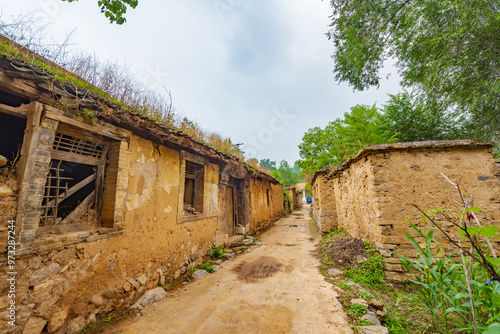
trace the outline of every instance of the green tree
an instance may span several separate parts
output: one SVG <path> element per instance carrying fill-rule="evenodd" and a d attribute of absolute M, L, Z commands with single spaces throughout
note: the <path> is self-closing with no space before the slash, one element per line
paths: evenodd
<path fill-rule="evenodd" d="M 394 142 L 396 139 L 393 132 L 388 128 L 381 114 L 375 106 L 358 105 L 351 108 L 351 112 L 345 113 L 343 119 L 337 119 L 330 123 L 323 129 L 316 127 L 308 130 L 305 134 L 299 147 L 301 160 L 298 162 L 300 166 L 306 174 L 311 174 L 322 167 L 340 164 L 364 148 L 371 145 L 382 143 Z"/>
<path fill-rule="evenodd" d="M 500 102 L 500 32 L 500 1 L 493 0 L 330 0 L 333 11 L 332 28 L 328 34 L 336 47 L 334 55 L 336 79 L 347 82 L 356 89 L 361 90 L 380 84 L 381 76 L 380 71 L 386 59 L 394 57 L 404 86 L 411 87 L 427 100 L 440 101 L 441 106 L 450 110 L 458 110 L 469 119 L 473 127 L 475 138 L 481 140 L 498 140 L 500 133 L 500 120 L 498 109 Z"/>
<path fill-rule="evenodd" d="M 269 159 L 261 159 L 260 162 L 261 165 L 265 168 L 269 170 L 275 170 L 277 168 L 276 165 L 276 161 L 272 161 Z"/>
<path fill-rule="evenodd" d="M 301 170 L 299 166 L 294 164 L 293 168 L 286 160 L 282 160 L 279 165 L 279 167 L 272 171 L 273 176 L 285 186 L 291 186 L 301 182 L 300 173 L 301 175 Z"/>
<path fill-rule="evenodd" d="M 421 96 L 406 91 L 393 95 L 389 95 L 390 99 L 382 108 L 383 114 L 382 119 L 386 126 L 400 142 L 461 139 L 467 137 L 466 131 L 466 125 L 463 118 L 457 117 L 452 113 L 448 112 L 435 103 L 431 103 L 423 100 Z"/>
<path fill-rule="evenodd" d="M 126 14 L 128 7 L 136 8 L 138 4 L 138 0 L 98 0 L 98 4 L 100 8 L 102 13 L 109 19 L 111 23 L 116 23 L 120 25 L 126 22 L 124 15 Z M 61 0 L 64 1 L 72 2 L 77 0 Z"/>

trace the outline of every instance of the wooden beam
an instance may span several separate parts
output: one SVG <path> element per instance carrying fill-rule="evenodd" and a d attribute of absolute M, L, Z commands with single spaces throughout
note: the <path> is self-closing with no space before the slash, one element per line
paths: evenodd
<path fill-rule="evenodd" d="M 109 144 L 109 140 L 106 138 L 102 138 L 102 136 L 97 135 L 89 134 L 89 132 L 60 122 L 56 133 L 59 133 L 73 137 L 86 140 L 87 141 L 102 145 L 103 146 Z"/>
<path fill-rule="evenodd" d="M 90 132 L 94 134 L 98 134 L 111 139 L 120 141 L 127 138 L 121 132 L 113 129 L 107 128 L 99 124 L 91 125 L 85 123 L 65 116 L 60 113 L 63 112 L 58 110 L 58 109 L 46 106 L 45 107 L 46 110 L 45 115 L 47 117 L 56 120 Z"/>
<path fill-rule="evenodd" d="M 95 197 L 95 190 L 86 198 L 66 217 L 57 225 L 70 224 L 74 222 L 74 221 L 78 219 L 89 209 L 90 205 L 94 203 Z"/>
<path fill-rule="evenodd" d="M 19 107 L 14 107 L 0 103 L 0 112 L 5 113 L 12 116 L 22 118 L 27 118 L 28 112 L 28 106 L 27 104 L 23 104 Z"/>
<path fill-rule="evenodd" d="M 24 80 L 9 77 L 5 74 L 3 70 L 0 70 L 0 89 L 6 91 L 15 95 L 19 95 L 24 98 L 30 99 L 30 100 L 36 97 L 40 96 L 49 97 L 49 95 L 36 88 L 34 84 Z"/>
<path fill-rule="evenodd" d="M 90 183 L 96 179 L 96 174 L 94 173 L 85 179 L 81 181 L 57 197 L 58 202 L 60 202 L 69 197 Z M 56 200 L 56 199 L 51 200 L 46 206 L 51 208 Z"/>
<path fill-rule="evenodd" d="M 83 164 L 98 166 L 102 164 L 102 160 L 98 158 L 87 156 L 77 154 L 69 152 L 66 152 L 54 150 L 51 153 L 51 158 L 57 160 L 61 160 Z"/>

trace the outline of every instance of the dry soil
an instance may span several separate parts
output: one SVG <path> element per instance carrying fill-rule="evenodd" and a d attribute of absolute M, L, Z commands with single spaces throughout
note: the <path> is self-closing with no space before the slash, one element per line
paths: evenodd
<path fill-rule="evenodd" d="M 325 281 L 318 269 L 319 261 L 315 255 L 316 251 L 315 245 L 320 237 L 309 215 L 308 206 L 297 212 L 276 222 L 275 226 L 259 236 L 263 245 L 222 264 L 221 268 L 214 273 L 202 277 L 172 293 L 169 292 L 167 298 L 154 306 L 148 306 L 146 315 L 136 319 L 130 318 L 106 330 L 107 334 L 185 333 L 315 333 L 352 333 L 332 286 Z"/>

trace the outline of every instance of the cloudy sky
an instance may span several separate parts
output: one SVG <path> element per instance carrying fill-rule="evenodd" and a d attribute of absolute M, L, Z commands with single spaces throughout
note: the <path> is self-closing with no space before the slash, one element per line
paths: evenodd
<path fill-rule="evenodd" d="M 176 109 L 205 128 L 231 138 L 234 143 L 245 143 L 242 147 L 248 157 L 267 158 L 278 161 L 285 159 L 292 163 L 299 158 L 298 146 L 305 131 L 316 126 L 324 127 L 328 122 L 340 117 L 356 104 L 382 104 L 388 99 L 387 94 L 399 92 L 398 78 L 394 70 L 386 69 L 393 74 L 380 88 L 362 92 L 354 92 L 348 85 L 337 83 L 334 78 L 332 58 L 333 44 L 324 36 L 328 29 L 330 10 L 329 1 L 311 0 L 182 0 L 140 0 L 137 8 L 126 13 L 127 23 L 121 26 L 109 24 L 98 8 L 96 0 L 82 0 L 70 3 L 59 0 L 0 0 L 3 19 L 35 11 L 41 22 L 49 23 L 47 32 L 60 39 L 74 30 L 71 40 L 75 48 L 127 63 L 145 84 L 155 87 L 164 86 L 172 92 Z"/>

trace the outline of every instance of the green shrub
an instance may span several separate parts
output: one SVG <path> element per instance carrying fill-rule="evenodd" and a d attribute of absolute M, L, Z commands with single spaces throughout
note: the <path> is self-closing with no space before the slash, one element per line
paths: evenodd
<path fill-rule="evenodd" d="M 203 263 L 202 268 L 203 269 L 210 273 L 213 273 L 215 271 L 215 267 L 214 266 L 211 262 L 207 261 L 208 262 Z"/>
<path fill-rule="evenodd" d="M 385 280 L 384 263 L 383 257 L 379 254 L 375 255 L 369 254 L 366 260 L 359 263 L 359 266 L 344 271 L 343 275 L 348 279 L 356 283 L 364 284 L 370 286 L 376 286 L 384 284 Z"/>
<path fill-rule="evenodd" d="M 388 307 L 388 315 L 384 319 L 384 326 L 389 329 L 389 333 L 394 334 L 405 334 L 411 331 L 409 330 L 415 327 L 413 322 L 403 315 L 393 310 L 392 308 Z"/>
<path fill-rule="evenodd" d="M 207 253 L 207 257 L 208 256 L 215 259 L 220 259 L 224 258 L 223 244 L 219 245 L 218 245 L 211 250 L 211 251 Z"/>
<path fill-rule="evenodd" d="M 348 291 L 352 291 L 353 289 L 354 288 L 350 285 L 344 282 L 341 282 L 337 283 L 337 286 L 343 290 Z"/>
<path fill-rule="evenodd" d="M 440 229 L 430 214 L 424 213 L 424 231 L 420 230 L 410 221 L 410 225 L 420 238 L 425 240 L 424 244 L 418 243 L 415 239 L 405 232 L 408 239 L 420 252 L 418 259 L 410 260 L 401 256 L 401 262 L 408 271 L 415 275 L 415 280 L 410 280 L 419 286 L 419 299 L 431 316 L 433 328 L 441 333 L 455 333 L 459 331 L 467 333 L 489 331 L 486 333 L 497 333 L 495 327 L 500 321 L 500 283 L 493 280 L 489 285 L 485 284 L 490 276 L 489 270 L 495 271 L 498 259 L 488 257 L 489 250 L 483 251 L 488 248 L 479 240 L 491 239 L 498 236 L 499 226 L 471 227 L 460 225 L 459 233 L 463 239 L 462 244 L 470 246 L 475 235 L 477 239 L 473 241 L 475 249 L 471 252 L 461 246 L 455 245 L 469 256 L 463 256 L 463 263 L 457 263 L 452 258 L 444 256 L 444 252 L 439 242 L 433 236 L 435 231 L 431 229 L 425 232 L 428 222 L 426 218 Z M 442 216 L 444 210 L 433 210 L 432 214 L 440 213 L 440 221 L 446 220 L 453 223 L 455 218 L 471 211 L 481 211 L 477 208 L 468 208 L 464 213 L 452 216 Z M 467 268 L 469 279 L 464 275 L 464 268 Z M 470 286 L 470 294 L 467 284 L 467 279 Z M 466 219 L 471 219 L 470 213 Z M 445 233 L 444 238 L 448 237 Z M 488 263 L 483 262 L 487 259 Z"/>
<path fill-rule="evenodd" d="M 348 314 L 353 316 L 358 317 L 365 315 L 367 313 L 368 309 L 365 305 L 357 304 L 353 304 L 349 307 L 348 312 Z"/>

